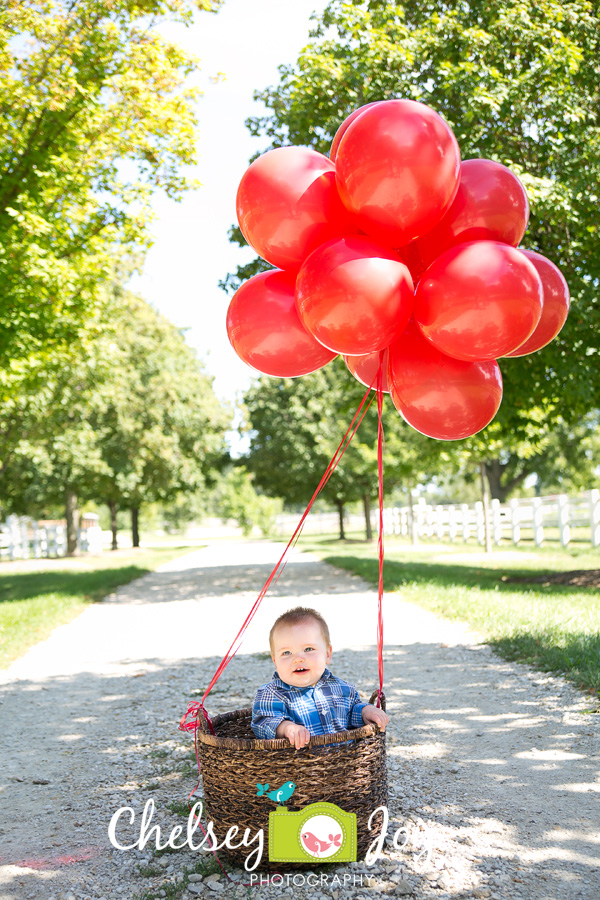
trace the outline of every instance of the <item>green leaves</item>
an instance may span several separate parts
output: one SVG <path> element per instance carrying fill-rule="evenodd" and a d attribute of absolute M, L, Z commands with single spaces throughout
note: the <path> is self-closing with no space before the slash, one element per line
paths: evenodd
<path fill-rule="evenodd" d="M 366 389 L 351 376 L 340 357 L 326 367 L 310 375 L 295 379 L 279 379 L 262 376 L 250 389 L 244 397 L 250 423 L 250 450 L 247 461 L 248 468 L 255 474 L 257 484 L 269 495 L 282 497 L 289 503 L 306 503 L 311 496 L 349 425 Z M 360 427 L 324 490 L 323 496 L 333 502 L 350 502 L 377 496 L 377 401 L 373 402 Z M 385 396 L 384 421 L 386 446 L 385 487 L 413 485 L 425 475 L 434 460 L 443 467 L 438 458 L 443 445 L 417 433 L 400 419 L 389 398 Z"/>
<path fill-rule="evenodd" d="M 397 3 L 383 0 L 333 0 L 315 24 L 310 41 L 293 65 L 280 66 L 280 84 L 256 92 L 269 112 L 246 123 L 252 134 L 265 136 L 269 147 L 300 143 L 326 153 L 342 120 L 360 104 L 402 96 L 426 103 L 443 115 L 455 131 L 464 159 L 481 156 L 506 164 L 522 178 L 530 199 L 532 217 L 522 245 L 548 256 L 562 269 L 571 289 L 572 309 L 563 331 L 549 346 L 531 356 L 501 361 L 505 395 L 495 422 L 474 438 L 438 448 L 439 459 L 461 458 L 465 466 L 488 459 L 505 474 L 504 486 L 519 482 L 537 466 L 544 483 L 552 484 L 548 461 L 554 459 L 562 481 L 568 480 L 552 435 L 559 435 L 574 471 L 583 468 L 592 477 L 573 448 L 589 445 L 588 411 L 600 409 L 600 377 L 595 359 L 600 347 L 598 210 L 600 193 L 600 123 L 597 116 L 600 93 L 600 20 L 598 5 L 587 0 L 490 0 L 456 4 L 432 0 Z M 341 437 L 343 415 L 336 420 L 341 384 L 352 394 L 352 380 L 342 369 L 335 377 L 326 372 L 275 388 L 267 378 L 249 393 L 248 402 L 254 429 L 251 460 L 258 482 L 291 500 L 302 496 L 310 468 L 323 469 L 334 448 L 325 437 L 334 420 Z M 394 461 L 389 438 L 386 449 L 391 478 L 407 460 L 416 481 L 438 464 L 426 448 L 433 443 L 409 430 L 398 420 L 388 428 L 388 435 L 401 435 L 401 450 Z M 227 277 L 222 285 L 230 290 L 267 265 L 257 259 Z M 310 410 L 311 390 L 325 413 L 313 423 L 300 410 Z M 282 435 L 288 417 L 292 433 Z M 237 228 L 232 239 L 242 243 Z"/>
<path fill-rule="evenodd" d="M 524 180 L 531 204 L 531 219 L 523 244 L 551 258 L 563 271 L 572 292 L 572 310 L 563 331 L 549 346 L 531 356 L 501 361 L 505 395 L 495 423 L 469 441 L 458 444 L 468 459 L 495 459 L 500 452 L 517 455 L 517 462 L 542 452 L 554 427 L 574 428 L 590 409 L 600 409 L 600 376 L 594 359 L 600 348 L 600 247 L 597 230 L 600 189 L 600 123 L 597 116 L 600 93 L 600 17 L 597 4 L 584 0 L 540 0 L 476 0 L 462 5 L 437 0 L 394 2 L 379 0 L 333 0 L 316 23 L 311 40 L 294 65 L 281 66 L 279 84 L 257 92 L 269 114 L 247 121 L 251 133 L 265 136 L 268 145 L 303 144 L 326 153 L 341 121 L 356 107 L 371 101 L 403 96 L 427 103 L 443 115 L 455 131 L 464 158 L 488 157 L 511 167 Z M 257 261 L 241 268 L 225 282 L 233 288 L 263 265 Z"/>
<path fill-rule="evenodd" d="M 3 119 L 0 153 L 0 368 L 9 359 L 70 343 L 101 304 L 101 289 L 114 275 L 112 262 L 118 248 L 125 247 L 130 255 L 143 254 L 149 244 L 150 196 L 158 187 L 175 199 L 192 186 L 183 168 L 195 161 L 196 91 L 185 86 L 186 78 L 196 67 L 196 60 L 154 30 L 163 19 L 189 21 L 193 8 L 214 9 L 218 4 L 177 0 L 80 0 L 75 4 L 56 0 L 7 0 L 0 12 L 0 108 Z"/>
<path fill-rule="evenodd" d="M 224 432 L 230 423 L 230 412 L 218 402 L 212 388 L 212 381 L 178 329 L 139 298 L 117 289 L 103 297 L 102 314 L 95 335 L 58 359 L 55 355 L 41 364 L 38 357 L 12 364 L 9 372 L 0 370 L 0 397 L 4 394 L 5 402 L 0 404 L 0 492 L 5 506 L 30 513 L 60 499 L 67 483 L 83 498 L 116 502 L 119 506 L 138 506 L 143 502 L 172 499 L 179 491 L 193 491 L 203 487 L 224 456 Z"/>

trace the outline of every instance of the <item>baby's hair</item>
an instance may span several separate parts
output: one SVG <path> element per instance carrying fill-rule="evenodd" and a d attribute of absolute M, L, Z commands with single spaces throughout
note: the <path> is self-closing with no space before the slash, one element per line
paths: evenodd
<path fill-rule="evenodd" d="M 319 627 L 326 646 L 330 646 L 331 642 L 328 626 L 326 622 L 319 612 L 311 608 L 298 606 L 280 615 L 271 628 L 269 635 L 269 642 L 272 655 L 274 651 L 273 638 L 275 630 L 282 625 L 296 625 L 307 620 L 312 619 L 316 621 Z"/>

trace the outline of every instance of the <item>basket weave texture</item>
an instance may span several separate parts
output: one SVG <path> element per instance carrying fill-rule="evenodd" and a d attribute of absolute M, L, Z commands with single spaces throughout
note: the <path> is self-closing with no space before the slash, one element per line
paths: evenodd
<path fill-rule="evenodd" d="M 290 780 L 297 785 L 293 795 L 285 804 L 290 811 L 299 810 L 314 802 L 327 801 L 357 816 L 357 858 L 363 856 L 373 841 L 379 836 L 383 822 L 381 812 L 374 817 L 369 831 L 367 822 L 376 808 L 387 803 L 387 783 L 385 745 L 385 733 L 373 724 L 350 730 L 314 737 L 300 750 L 291 747 L 287 739 L 260 740 L 255 738 L 250 726 L 252 710 L 247 708 L 218 715 L 212 721 L 216 735 L 210 735 L 202 715 L 198 719 L 197 745 L 204 791 L 204 809 L 206 817 L 213 822 L 215 833 L 220 843 L 231 826 L 239 826 L 237 842 L 247 827 L 253 836 L 261 827 L 268 835 L 269 813 L 277 806 L 270 798 L 257 796 L 257 784 L 268 784 L 270 789 L 278 788 Z M 236 862 L 243 863 L 255 845 L 227 852 Z M 385 699 L 382 694 L 382 708 L 385 709 Z"/>

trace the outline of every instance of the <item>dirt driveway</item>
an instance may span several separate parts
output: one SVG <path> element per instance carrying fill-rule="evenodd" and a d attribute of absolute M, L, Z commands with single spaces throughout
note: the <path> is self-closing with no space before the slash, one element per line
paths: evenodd
<path fill-rule="evenodd" d="M 140 814 L 151 796 L 165 834 L 181 819 L 178 810 L 195 784 L 191 737 L 176 729 L 189 699 L 207 684 L 281 551 L 278 544 L 222 542 L 179 558 L 92 606 L 0 674 L 0 744 L 2 753 L 0 845 L 0 897 L 4 900 L 112 900 L 139 897 L 248 896 L 248 888 L 220 878 L 188 877 L 202 855 L 186 850 L 156 858 L 151 850 L 115 851 L 106 836 L 110 817 L 124 805 Z M 410 838 L 402 850 L 389 848 L 376 866 L 351 865 L 352 885 L 294 885 L 295 897 L 360 897 L 382 892 L 397 896 L 507 900 L 597 900 L 600 895 L 600 768 L 598 754 L 599 716 L 589 711 L 597 704 L 564 681 L 500 659 L 463 626 L 440 619 L 395 595 L 385 597 L 385 685 L 392 722 L 388 732 L 391 832 L 402 824 Z M 316 607 L 328 618 L 334 647 L 333 672 L 355 683 L 367 698 L 376 684 L 376 595 L 359 577 L 331 568 L 310 555 L 293 552 L 284 573 L 249 628 L 242 649 L 216 687 L 208 704 L 210 713 L 250 705 L 256 686 L 271 676 L 273 665 L 265 655 L 269 626 L 280 611 L 299 604 Z M 292 888 L 261 886 L 260 896 L 291 896 Z M 429 862 L 418 851 L 431 846 Z M 248 878 L 233 870 L 233 881 Z"/>

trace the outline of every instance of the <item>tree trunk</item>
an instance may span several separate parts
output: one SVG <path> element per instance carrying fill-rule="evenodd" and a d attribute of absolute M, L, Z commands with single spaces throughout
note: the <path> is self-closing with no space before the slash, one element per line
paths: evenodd
<path fill-rule="evenodd" d="M 491 553 L 492 549 L 490 511 L 488 488 L 488 483 L 486 477 L 486 466 L 484 462 L 480 462 L 480 476 L 483 506 L 484 520 L 485 548 L 486 553 Z"/>
<path fill-rule="evenodd" d="M 336 503 L 338 509 L 339 525 L 339 539 L 344 540 L 346 539 L 344 527 L 344 502 L 339 499 Z"/>
<path fill-rule="evenodd" d="M 132 540 L 132 544 L 134 548 L 139 548 L 140 544 L 139 529 L 139 507 L 131 507 L 131 522 Z"/>
<path fill-rule="evenodd" d="M 65 508 L 67 527 L 67 556 L 76 556 L 79 552 L 78 536 L 79 522 L 79 513 L 77 505 L 77 496 L 75 492 L 71 487 L 67 486 L 65 490 Z"/>
<path fill-rule="evenodd" d="M 412 544 L 416 546 L 418 542 L 417 524 L 415 520 L 412 487 L 409 487 L 408 491 L 409 513 L 408 511 L 409 519 L 409 526 Z"/>
<path fill-rule="evenodd" d="M 111 549 L 114 551 L 118 549 L 117 538 L 117 507 L 115 501 L 109 501 L 108 505 L 110 512 L 111 521 L 112 541 Z"/>
<path fill-rule="evenodd" d="M 486 475 L 489 486 L 491 497 L 499 500 L 503 504 L 506 499 L 506 492 L 501 482 L 503 471 L 503 467 L 499 460 L 489 460 L 481 464 Z"/>
<path fill-rule="evenodd" d="M 363 495 L 363 503 L 365 522 L 366 541 L 371 542 L 373 539 L 373 534 L 371 522 L 371 499 L 369 494 L 366 491 Z"/>
<path fill-rule="evenodd" d="M 506 464 L 502 464 L 497 458 L 483 463 L 485 473 L 490 490 L 490 494 L 493 499 L 498 499 L 501 503 L 505 503 L 510 492 L 512 490 L 524 481 L 532 471 L 532 469 L 527 468 L 517 475 L 510 479 L 508 483 L 502 484 L 502 476 L 504 475 Z"/>

